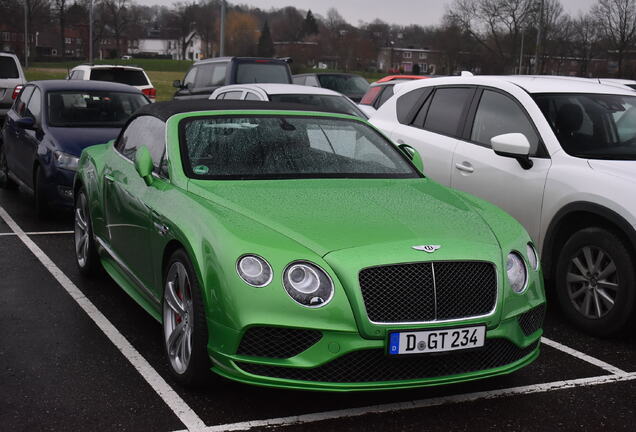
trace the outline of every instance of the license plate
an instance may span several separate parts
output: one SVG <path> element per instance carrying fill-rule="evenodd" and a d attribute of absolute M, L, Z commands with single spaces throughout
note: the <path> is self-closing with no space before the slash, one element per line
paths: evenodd
<path fill-rule="evenodd" d="M 409 331 L 395 332 L 390 334 L 388 351 L 390 355 L 418 354 L 459 350 L 482 347 L 485 342 L 486 326 L 473 326 L 471 327 L 442 329 L 421 331 Z"/>

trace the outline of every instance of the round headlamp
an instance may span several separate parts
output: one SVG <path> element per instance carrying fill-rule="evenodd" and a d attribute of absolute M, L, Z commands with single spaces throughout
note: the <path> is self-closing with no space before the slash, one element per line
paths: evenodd
<path fill-rule="evenodd" d="M 527 243 L 527 251 L 528 261 L 530 265 L 530 267 L 534 270 L 538 270 L 539 266 L 539 260 L 537 251 L 531 243 Z"/>
<path fill-rule="evenodd" d="M 303 306 L 314 308 L 323 306 L 329 302 L 333 296 L 334 290 L 333 284 L 330 277 L 320 267 L 308 262 L 294 262 L 286 267 L 283 277 L 283 284 L 286 291 L 292 299 Z"/>
<path fill-rule="evenodd" d="M 263 287 L 267 285 L 271 282 L 273 275 L 272 268 L 266 260 L 256 255 L 244 255 L 237 260 L 237 272 L 242 279 L 248 284 L 255 287 Z"/>
<path fill-rule="evenodd" d="M 527 275 L 527 270 L 525 262 L 519 253 L 515 252 L 510 252 L 507 258 L 507 263 L 506 267 L 508 280 L 514 293 L 521 293 L 526 289 Z"/>

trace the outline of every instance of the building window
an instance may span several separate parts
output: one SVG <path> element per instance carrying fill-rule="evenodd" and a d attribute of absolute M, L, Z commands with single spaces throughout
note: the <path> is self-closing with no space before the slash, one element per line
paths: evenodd
<path fill-rule="evenodd" d="M 70 45 L 72 42 L 72 38 L 65 38 L 65 44 Z"/>
<path fill-rule="evenodd" d="M 423 52 L 420 52 L 419 54 L 419 58 L 421 59 L 425 59 L 427 58 L 427 54 Z"/>
<path fill-rule="evenodd" d="M 403 54 L 403 58 L 412 58 L 412 53 L 410 52 L 404 52 Z"/>

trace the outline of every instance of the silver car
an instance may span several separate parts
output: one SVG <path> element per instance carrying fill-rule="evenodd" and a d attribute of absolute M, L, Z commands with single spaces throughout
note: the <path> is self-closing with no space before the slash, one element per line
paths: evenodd
<path fill-rule="evenodd" d="M 11 107 L 17 95 L 26 81 L 23 71 L 17 56 L 13 54 L 0 52 L 0 125 L 4 122 L 6 114 Z"/>

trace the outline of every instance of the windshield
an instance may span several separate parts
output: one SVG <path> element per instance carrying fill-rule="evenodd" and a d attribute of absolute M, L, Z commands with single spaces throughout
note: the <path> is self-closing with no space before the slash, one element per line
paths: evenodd
<path fill-rule="evenodd" d="M 19 78 L 19 74 L 17 66 L 15 61 L 12 57 L 4 56 L 0 56 L 0 79 Z"/>
<path fill-rule="evenodd" d="M 317 106 L 336 112 L 348 114 L 360 117 L 365 119 L 367 118 L 355 104 L 343 96 L 306 94 L 276 94 L 272 95 L 269 95 L 270 101 L 275 102 L 305 104 Z"/>
<path fill-rule="evenodd" d="M 240 63 L 237 65 L 236 80 L 236 84 L 261 83 L 280 83 L 287 84 L 291 83 L 290 77 L 288 73 L 288 68 L 287 64 L 275 63 Z"/>
<path fill-rule="evenodd" d="M 48 117 L 50 126 L 69 127 L 122 127 L 133 112 L 142 106 L 148 104 L 148 99 L 141 94 L 119 92 L 97 91 L 66 91 L 62 92 L 48 92 Z"/>
<path fill-rule="evenodd" d="M 271 116 L 261 116 L 189 118 L 180 123 L 181 150 L 187 175 L 194 178 L 211 179 L 286 179 L 309 178 L 416 178 L 420 176 L 402 154 L 389 142 L 369 126 L 354 120 L 317 117 Z"/>
<path fill-rule="evenodd" d="M 148 81 L 144 73 L 140 70 L 117 68 L 106 69 L 102 68 L 92 69 L 90 76 L 90 80 L 114 82 L 135 86 L 144 86 L 149 85 Z"/>
<path fill-rule="evenodd" d="M 571 156 L 590 159 L 625 160 L 636 160 L 636 96 L 609 95 L 599 94 L 543 94 L 533 96 L 555 133 L 563 149 Z"/>
<path fill-rule="evenodd" d="M 318 75 L 318 80 L 320 81 L 321 87 L 327 88 L 344 94 L 363 94 L 369 89 L 369 83 L 362 77 L 355 75 L 327 75 Z"/>

